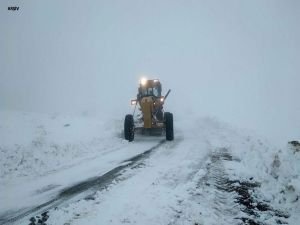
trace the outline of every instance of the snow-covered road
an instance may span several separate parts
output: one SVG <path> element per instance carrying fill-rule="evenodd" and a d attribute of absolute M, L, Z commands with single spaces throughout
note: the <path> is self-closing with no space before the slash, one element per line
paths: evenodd
<path fill-rule="evenodd" d="M 30 124 L 37 128 L 40 145 L 36 146 L 36 143 L 22 143 L 21 147 L 14 149 L 18 154 L 28 155 L 27 150 L 31 148 L 33 155 L 40 155 L 41 165 L 41 173 L 33 173 L 30 159 L 22 158 L 7 152 L 7 148 L 13 149 L 9 142 L 1 146 L 1 159 L 15 162 L 17 170 L 12 170 L 11 163 L 1 164 L 2 169 L 9 172 L 2 173 L 0 184 L 0 203 L 0 218 L 1 224 L 30 224 L 29 219 L 45 220 L 45 224 L 150 224 L 204 224 L 297 224 L 300 215 L 299 194 L 299 153 L 287 147 L 284 151 L 272 147 L 268 142 L 210 118 L 196 118 L 192 120 L 176 120 L 176 133 L 174 142 L 166 142 L 163 137 L 155 137 L 137 136 L 133 143 L 125 142 L 115 130 L 122 126 L 122 122 L 116 122 L 117 125 L 101 133 L 101 140 L 96 139 L 98 131 L 107 123 L 99 124 L 93 129 L 95 122 L 84 121 L 90 129 L 81 127 L 89 132 L 90 139 L 83 137 L 84 142 L 69 148 L 65 148 L 69 143 L 62 143 L 55 140 L 55 135 L 68 133 L 68 138 L 74 130 L 74 137 L 70 143 L 76 143 L 77 137 L 75 133 L 79 126 L 74 118 L 68 118 L 70 125 L 65 127 L 66 119 L 58 118 L 54 120 L 61 128 L 54 127 L 52 119 L 48 124 L 45 118 L 39 120 L 37 125 L 29 117 Z M 91 146 L 82 154 L 73 152 L 83 146 Z M 52 168 L 52 160 L 59 162 L 56 168 Z M 37 140 L 35 131 L 32 140 Z M 42 126 L 45 132 L 39 133 Z M 22 123 L 27 122 L 23 117 Z M 52 149 L 53 144 L 58 147 Z M 65 155 L 60 155 L 63 150 Z"/>
<path fill-rule="evenodd" d="M 45 211 L 52 208 L 57 207 L 71 198 L 79 199 L 77 195 L 84 196 L 89 195 L 96 190 L 101 190 L 117 178 L 125 168 L 132 167 L 139 163 L 149 155 L 154 150 L 160 147 L 165 141 L 163 140 L 154 145 L 152 145 L 158 141 L 147 142 L 153 146 L 148 149 L 144 149 L 147 145 L 136 145 L 131 148 L 134 152 L 127 151 L 123 148 L 115 150 L 111 150 L 110 154 L 104 153 L 97 157 L 88 159 L 81 162 L 66 169 L 62 169 L 42 177 L 36 178 L 30 182 L 25 183 L 18 185 L 5 186 L 5 191 L 4 188 L 1 197 L 6 202 L 12 205 L 5 205 L 6 210 L 1 217 L 4 223 L 9 223 L 17 221 L 23 217 Z M 138 154 L 126 159 L 125 157 L 131 156 L 133 154 Z M 17 200 L 22 198 L 22 203 Z"/>

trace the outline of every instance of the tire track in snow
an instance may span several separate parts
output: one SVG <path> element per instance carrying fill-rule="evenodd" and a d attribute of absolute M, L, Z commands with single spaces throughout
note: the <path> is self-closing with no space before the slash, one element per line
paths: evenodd
<path fill-rule="evenodd" d="M 107 185 L 111 184 L 116 178 L 123 174 L 121 172 L 127 168 L 132 168 L 143 161 L 150 156 L 152 152 L 162 146 L 167 141 L 161 140 L 160 142 L 144 152 L 134 156 L 121 162 L 121 164 L 113 169 L 100 176 L 94 177 L 76 184 L 72 186 L 65 188 L 54 198 L 44 203 L 29 209 L 19 210 L 21 211 L 8 213 L 5 215 L 0 215 L 0 224 L 5 225 L 12 224 L 26 217 L 29 217 L 33 215 L 44 213 L 65 203 L 73 198 L 90 190 L 101 190 L 105 189 Z"/>
<path fill-rule="evenodd" d="M 224 166 L 224 162 L 229 161 L 239 161 L 239 159 L 233 157 L 229 151 L 225 148 L 221 148 L 216 151 L 211 153 L 210 161 L 206 166 L 207 173 L 199 180 L 196 186 L 196 191 L 192 193 L 198 204 L 206 203 L 210 209 L 209 216 L 213 218 L 213 221 L 223 221 L 223 224 L 265 225 L 270 223 L 265 223 L 264 218 L 271 218 L 275 222 L 272 224 L 286 224 L 285 219 L 289 217 L 289 214 L 273 207 L 262 199 L 257 198 L 255 193 L 259 193 L 260 183 L 256 182 L 252 178 L 249 180 L 231 180 L 226 171 Z M 194 223 L 198 225 L 202 223 Z M 212 201 L 208 201 L 209 198 Z"/>

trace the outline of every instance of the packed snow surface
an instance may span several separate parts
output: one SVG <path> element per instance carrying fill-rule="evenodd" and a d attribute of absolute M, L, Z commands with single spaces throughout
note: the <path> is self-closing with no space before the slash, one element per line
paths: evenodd
<path fill-rule="evenodd" d="M 0 127 L 0 220 L 4 223 L 29 224 L 29 218 L 39 216 L 44 209 L 35 210 L 16 220 L 8 220 L 49 201 L 59 202 L 55 207 L 49 204 L 46 224 L 186 224 L 254 224 L 298 224 L 300 217 L 300 183 L 299 179 L 300 169 L 300 152 L 296 147 L 287 144 L 286 148 L 279 148 L 262 138 L 243 130 L 237 129 L 214 118 L 201 118 L 193 115 L 193 118 L 175 118 L 175 140 L 171 142 L 164 141 L 164 136 L 148 136 L 136 135 L 134 142 L 129 143 L 122 138 L 123 121 L 115 118 L 105 119 L 82 116 L 68 116 L 56 114 L 43 114 L 8 111 L 2 111 Z"/>

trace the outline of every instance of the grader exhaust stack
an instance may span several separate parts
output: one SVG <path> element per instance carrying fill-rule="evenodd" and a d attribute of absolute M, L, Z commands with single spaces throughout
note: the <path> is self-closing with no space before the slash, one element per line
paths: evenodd
<path fill-rule="evenodd" d="M 163 105 L 171 90 L 168 90 L 165 96 L 161 96 L 162 88 L 161 84 L 158 79 L 150 80 L 142 79 L 139 86 L 138 90 L 137 99 L 131 100 L 131 104 L 136 106 L 135 107 L 133 114 L 128 114 L 125 116 L 124 127 L 124 138 L 130 142 L 134 140 L 134 135 L 135 131 L 140 130 L 144 131 L 159 130 L 165 132 L 166 140 L 170 141 L 174 139 L 173 122 L 173 114 L 169 112 L 164 112 Z M 139 113 L 137 116 L 134 115 L 136 111 L 136 107 L 138 107 Z"/>

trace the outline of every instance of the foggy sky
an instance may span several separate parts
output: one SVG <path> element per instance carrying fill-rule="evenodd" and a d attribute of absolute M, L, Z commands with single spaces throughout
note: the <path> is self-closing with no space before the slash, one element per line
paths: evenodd
<path fill-rule="evenodd" d="M 130 111 L 129 101 L 136 96 L 138 80 L 143 73 L 150 78 L 161 78 L 165 93 L 169 87 L 173 90 L 165 106 L 179 118 L 191 115 L 212 116 L 236 126 L 253 129 L 273 140 L 285 142 L 300 136 L 300 108 L 299 104 L 300 64 L 300 2 L 296 0 L 244 1 L 182 1 L 143 1 L 139 0 L 93 1 L 39 1 L 35 0 L 17 1 L 1 0 L 0 8 L 0 110 L 22 110 L 27 111 L 72 113 L 76 112 L 91 111 L 101 114 L 111 114 L 121 118 Z M 19 11 L 8 11 L 7 6 L 20 6 Z"/>

